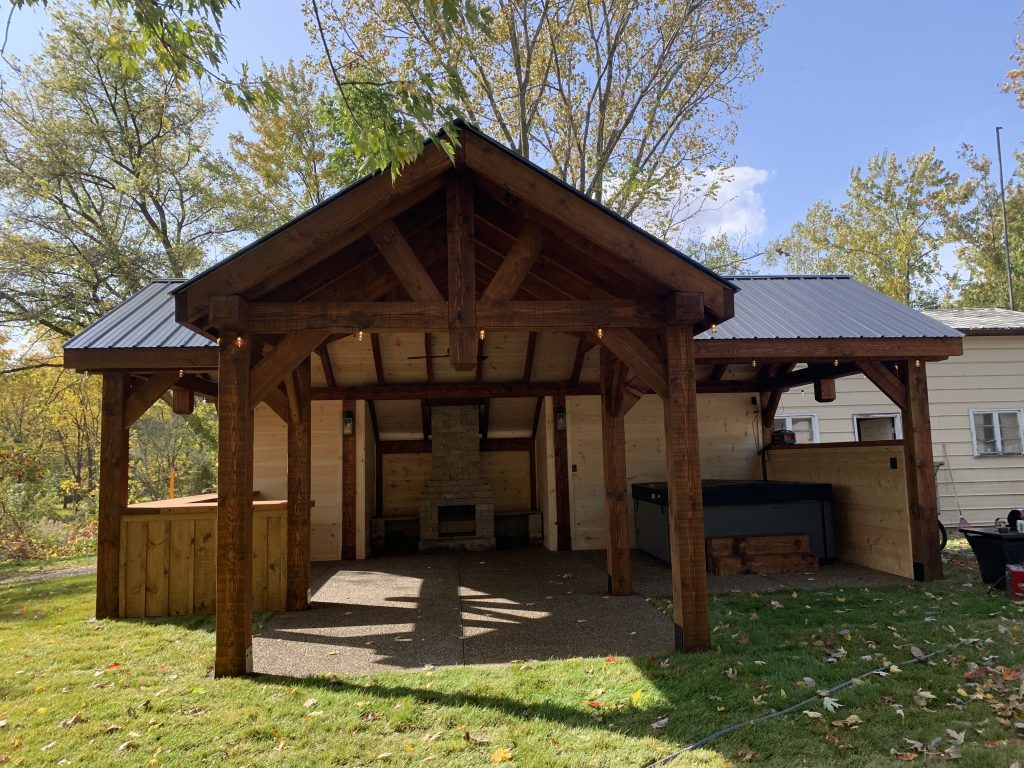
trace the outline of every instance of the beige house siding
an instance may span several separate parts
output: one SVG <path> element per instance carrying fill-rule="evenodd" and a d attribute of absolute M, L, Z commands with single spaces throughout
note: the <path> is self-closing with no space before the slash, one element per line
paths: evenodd
<path fill-rule="evenodd" d="M 938 491 L 941 518 L 947 523 L 956 523 L 961 513 L 971 522 L 989 522 L 997 516 L 1004 517 L 1009 509 L 1024 505 L 1024 456 L 975 456 L 971 430 L 970 411 L 975 410 L 1018 410 L 1024 408 L 1024 336 L 965 336 L 963 356 L 927 365 L 934 459 L 944 463 L 938 474 Z M 815 403 L 811 385 L 792 391 L 783 397 L 778 415 L 816 414 L 819 436 L 822 443 L 855 440 L 854 415 L 899 413 L 897 407 L 861 376 L 837 380 L 837 400 L 831 404 Z"/>

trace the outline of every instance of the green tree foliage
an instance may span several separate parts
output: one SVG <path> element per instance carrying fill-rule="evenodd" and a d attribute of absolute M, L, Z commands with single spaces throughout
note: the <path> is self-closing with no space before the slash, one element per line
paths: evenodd
<path fill-rule="evenodd" d="M 959 220 L 956 232 L 957 254 L 962 275 L 957 284 L 959 291 L 958 303 L 965 307 L 1009 307 L 1009 294 L 1007 287 L 1006 253 L 1003 238 L 1003 221 L 998 182 L 998 171 L 987 157 L 977 154 L 969 147 L 965 147 L 961 155 L 974 172 L 974 198 L 971 206 Z M 1024 177 L 1024 152 L 1016 155 L 1017 169 L 1006 178 L 1006 208 L 1008 237 L 1010 245 L 1010 258 L 1016 309 L 1024 307 Z"/>
<path fill-rule="evenodd" d="M 955 241 L 958 218 L 969 201 L 975 185 L 961 182 L 959 175 L 948 170 L 933 149 L 919 155 L 910 155 L 902 161 L 887 151 L 870 159 L 864 168 L 853 169 L 845 201 L 838 205 L 823 201 L 813 204 L 802 221 L 794 225 L 788 235 L 771 245 L 764 261 L 770 266 L 782 265 L 787 271 L 805 273 L 845 273 L 906 304 L 919 307 L 935 306 L 949 300 L 949 277 L 940 260 L 939 249 Z"/>
<path fill-rule="evenodd" d="M 772 8 L 757 0 L 728 3 L 700 0 L 687 2 L 555 0 L 488 0 L 475 13 L 491 20 L 489 35 L 473 34 L 473 19 L 464 14 L 452 19 L 424 12 L 423 4 L 388 0 L 328 0 L 311 6 L 310 26 L 325 39 L 325 67 L 363 74 L 369 84 L 362 98 L 369 102 L 382 97 L 372 83 L 409 83 L 428 76 L 439 86 L 438 111 L 408 122 L 409 135 L 428 133 L 452 114 L 462 114 L 527 158 L 539 163 L 576 188 L 629 217 L 659 209 L 696 174 L 732 162 L 729 150 L 740 108 L 736 90 L 758 74 L 759 36 L 769 22 Z"/>
<path fill-rule="evenodd" d="M 305 66 L 290 61 L 283 66 L 265 68 L 265 77 L 282 96 L 278 102 L 265 101 L 255 105 L 248 111 L 249 129 L 246 133 L 235 133 L 230 136 L 231 154 L 240 171 L 236 184 L 251 211 L 260 211 L 257 220 L 268 229 L 321 202 L 334 192 L 355 179 L 357 172 L 352 149 L 339 148 L 338 139 L 319 117 L 329 100 L 329 91 L 322 77 Z"/>
<path fill-rule="evenodd" d="M 227 243 L 236 225 L 224 212 L 232 208 L 231 191 L 225 188 L 226 163 L 207 148 L 217 104 L 195 89 L 185 88 L 150 58 L 129 73 L 102 55 L 107 40 L 129 29 L 121 20 L 55 12 L 55 30 L 34 62 L 19 67 L 15 81 L 2 83 L 0 103 L 0 324 L 45 327 L 58 337 L 67 337 L 157 276 L 185 276 L 200 267 L 209 251 Z"/>

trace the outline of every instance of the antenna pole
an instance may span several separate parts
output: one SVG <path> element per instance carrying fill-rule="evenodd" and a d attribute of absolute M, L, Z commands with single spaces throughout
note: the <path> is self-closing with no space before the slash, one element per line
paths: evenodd
<path fill-rule="evenodd" d="M 1012 277 L 1011 260 L 1008 236 L 1005 191 L 1001 150 L 1001 141 L 1000 136 L 1001 126 L 996 127 L 997 152 L 999 171 L 1001 203 L 1002 211 L 1003 233 L 1003 242 L 1005 253 L 1009 303 L 1009 310 L 1015 310 L 1015 304 Z"/>

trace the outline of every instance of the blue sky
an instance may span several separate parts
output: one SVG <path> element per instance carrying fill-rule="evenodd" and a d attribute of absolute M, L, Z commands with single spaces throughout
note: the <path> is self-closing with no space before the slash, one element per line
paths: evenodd
<path fill-rule="evenodd" d="M 763 74 L 741 94 L 747 107 L 740 118 L 735 175 L 717 210 L 705 211 L 700 222 L 706 233 L 721 229 L 746 234 L 750 244 L 762 243 L 787 231 L 819 199 L 841 200 L 851 169 L 885 148 L 901 155 L 937 147 L 940 156 L 957 169 L 956 150 L 965 141 L 994 157 L 994 125 L 1003 125 L 1004 157 L 1021 144 L 1024 112 L 998 87 L 1007 70 L 1020 7 L 998 0 L 969 3 L 962 0 L 790 0 L 776 14 L 771 28 L 763 35 Z M 298 0 L 241 0 L 241 9 L 229 11 L 225 20 L 230 62 L 257 65 L 261 57 L 278 63 L 311 50 Z M 15 20 L 9 51 L 21 54 L 33 50 L 41 13 L 24 11 Z M 227 113 L 218 132 L 221 142 L 228 131 L 244 127 L 241 115 Z"/>

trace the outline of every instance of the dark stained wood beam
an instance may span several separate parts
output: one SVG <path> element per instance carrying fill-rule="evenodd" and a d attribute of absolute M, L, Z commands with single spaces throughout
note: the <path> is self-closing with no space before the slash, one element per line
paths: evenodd
<path fill-rule="evenodd" d="M 532 440 L 536 440 L 539 428 L 541 418 L 543 413 L 544 399 L 543 397 L 538 397 L 537 400 L 532 423 L 531 438 Z"/>
<path fill-rule="evenodd" d="M 540 397 L 559 394 L 565 395 L 599 395 L 599 388 L 596 382 L 582 382 L 576 385 L 556 383 L 490 382 L 484 382 L 417 384 L 357 385 L 332 388 L 313 388 L 311 397 L 315 400 L 362 399 L 383 400 L 423 400 L 428 401 L 503 398 L 517 397 L 521 398 Z"/>
<path fill-rule="evenodd" d="M 120 569 L 121 519 L 129 499 L 129 431 L 125 416 L 125 403 L 129 394 L 129 380 L 126 374 L 107 372 L 103 376 L 100 422 L 100 478 L 97 501 L 98 505 L 96 619 L 116 618 L 121 614 Z"/>
<path fill-rule="evenodd" d="M 856 359 L 891 360 L 907 356 L 932 361 L 962 354 L 962 338 L 785 339 L 716 339 L 695 340 L 695 353 L 698 363 L 732 362 L 750 364 L 754 359 L 760 363 L 774 361 L 832 362 L 837 359 L 841 362 Z"/>
<path fill-rule="evenodd" d="M 712 367 L 708 380 L 714 382 L 722 380 L 728 368 L 728 364 L 717 364 Z"/>
<path fill-rule="evenodd" d="M 135 373 L 168 370 L 183 370 L 191 372 L 216 370 L 217 366 L 218 351 L 216 347 L 191 347 L 187 348 L 160 348 L 94 349 L 67 348 L 63 349 L 63 366 L 81 371 L 97 372 L 112 371 L 129 371 Z"/>
<path fill-rule="evenodd" d="M 322 365 L 325 377 L 326 386 L 332 388 L 336 386 L 336 381 L 333 368 L 333 364 L 330 355 L 329 350 L 326 343 L 321 343 L 317 348 L 317 353 Z"/>
<path fill-rule="evenodd" d="M 906 406 L 902 409 L 908 498 L 910 510 L 910 530 L 914 579 L 920 581 L 941 580 L 943 572 L 936 521 L 938 516 L 925 362 L 907 360 L 901 363 L 906 393 Z"/>
<path fill-rule="evenodd" d="M 356 428 L 351 435 L 341 435 L 342 453 L 341 472 L 342 476 L 341 501 L 341 560 L 355 560 L 357 555 L 356 544 L 356 469 L 357 465 L 356 448 Z M 343 415 L 350 412 L 356 419 L 356 401 L 347 399 L 343 401 Z"/>
<path fill-rule="evenodd" d="M 250 367 L 254 343 L 252 338 L 238 328 L 221 336 L 218 377 L 219 385 L 218 410 L 218 489 L 216 585 L 216 648 L 214 674 L 218 677 L 240 676 L 252 672 L 252 566 L 253 536 L 252 513 L 253 479 L 253 415 L 250 396 Z"/>
<path fill-rule="evenodd" d="M 554 458 L 557 546 L 557 551 L 568 551 L 572 549 L 572 539 L 571 516 L 569 489 L 569 469 L 567 431 L 557 429 L 557 415 L 552 424 L 554 435 Z M 553 397 L 553 403 L 556 414 L 560 409 L 565 412 L 566 404 L 565 395 L 558 394 Z"/>
<path fill-rule="evenodd" d="M 660 396 L 667 392 L 667 376 L 665 363 L 638 337 L 630 331 L 622 329 L 609 329 L 603 329 L 601 343 L 626 365 L 645 385 Z"/>
<path fill-rule="evenodd" d="M 696 651 L 711 648 L 711 636 L 709 620 L 698 424 L 693 335 L 692 327 L 685 323 L 666 327 L 664 336 L 668 386 L 664 399 L 667 472 L 669 495 L 669 542 L 673 588 L 673 614 L 675 626 L 675 642 L 677 650 Z"/>
<path fill-rule="evenodd" d="M 907 389 L 903 382 L 888 369 L 880 363 L 875 361 L 857 361 L 857 365 L 864 375 L 870 381 L 898 407 L 903 411 L 907 411 Z"/>
<path fill-rule="evenodd" d="M 600 360 L 603 471 L 605 496 L 606 554 L 609 595 L 623 596 L 632 594 L 630 534 L 626 468 L 624 417 L 622 405 L 625 380 L 622 363 L 609 350 L 602 348 Z"/>
<path fill-rule="evenodd" d="M 283 422 L 288 423 L 290 416 L 290 408 L 287 396 L 279 387 L 275 387 L 264 396 L 261 402 L 265 403 Z"/>
<path fill-rule="evenodd" d="M 380 435 L 379 424 L 376 410 L 375 401 L 370 400 L 365 402 L 370 421 L 374 442 L 379 444 L 380 440 Z"/>
<path fill-rule="evenodd" d="M 482 382 L 484 367 L 484 350 L 485 340 L 478 338 L 477 343 L 476 369 L 475 374 L 475 382 Z"/>
<path fill-rule="evenodd" d="M 574 385 L 578 384 L 582 370 L 586 354 L 592 346 L 585 336 L 581 336 L 578 341 L 577 347 L 570 376 L 570 383 Z"/>
<path fill-rule="evenodd" d="M 172 391 L 172 412 L 178 415 L 189 415 L 194 412 L 195 402 L 195 392 L 191 389 L 179 386 L 176 386 Z M 178 383 L 182 382 L 179 378 Z"/>
<path fill-rule="evenodd" d="M 381 385 L 385 384 L 385 380 L 379 334 L 371 332 L 370 337 L 373 360 L 377 384 Z"/>
<path fill-rule="evenodd" d="M 472 177 L 463 171 L 450 176 L 447 185 L 448 301 L 449 361 L 454 369 L 462 371 L 473 370 L 476 364 L 476 332 L 479 327 L 488 327 L 479 324 L 476 308 L 475 244 L 474 236 L 473 193 Z"/>
<path fill-rule="evenodd" d="M 275 388 L 317 347 L 324 341 L 328 334 L 327 330 L 307 330 L 290 333 L 271 349 L 254 367 L 251 373 L 251 382 L 249 388 L 253 406 L 262 400 L 269 392 Z"/>
<path fill-rule="evenodd" d="M 443 298 L 422 264 L 394 223 L 390 220 L 381 223 L 371 230 L 370 235 L 374 243 L 398 278 L 399 282 L 414 301 L 429 303 L 443 302 Z"/>
<path fill-rule="evenodd" d="M 836 384 L 835 378 L 821 378 L 814 381 L 814 396 L 816 401 L 822 403 L 833 402 L 837 399 Z"/>
<path fill-rule="evenodd" d="M 124 418 L 126 427 L 130 427 L 159 399 L 179 381 L 178 372 L 159 372 L 153 374 L 132 390 L 124 405 Z"/>
<path fill-rule="evenodd" d="M 490 281 L 481 298 L 481 302 L 499 302 L 511 300 L 518 290 L 542 250 L 543 244 L 543 234 L 540 228 L 532 224 L 528 224 L 513 245 L 497 271 Z"/>
<path fill-rule="evenodd" d="M 488 439 L 490 408 L 490 400 L 486 400 L 481 408 L 480 419 L 481 429 L 480 433 L 482 441 Z"/>
<path fill-rule="evenodd" d="M 537 333 L 532 331 L 528 334 L 522 379 L 524 383 L 529 383 L 532 377 L 533 365 L 537 340 Z"/>
<path fill-rule="evenodd" d="M 401 454 L 419 454 L 432 452 L 432 443 L 418 440 L 383 440 L 378 443 L 378 450 L 384 455 Z M 480 450 L 484 452 L 525 452 L 530 450 L 533 442 L 532 438 L 488 438 L 480 440 Z"/>
<path fill-rule="evenodd" d="M 311 507 L 311 405 L 309 396 L 311 385 L 311 361 L 306 357 L 288 377 L 295 405 L 288 421 L 287 436 L 287 493 L 288 507 L 285 609 L 291 611 L 308 609 L 310 599 Z"/>
<path fill-rule="evenodd" d="M 428 384 L 432 384 L 434 379 L 433 372 L 432 336 L 433 335 L 429 333 L 424 333 L 424 360 L 425 364 L 426 380 Z"/>

